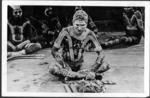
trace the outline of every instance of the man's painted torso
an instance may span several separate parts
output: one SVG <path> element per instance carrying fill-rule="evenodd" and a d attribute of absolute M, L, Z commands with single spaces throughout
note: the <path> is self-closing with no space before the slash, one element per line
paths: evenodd
<path fill-rule="evenodd" d="M 79 36 L 74 33 L 77 32 L 74 28 L 75 27 L 71 26 L 69 27 L 63 29 L 63 30 L 56 40 L 54 46 L 57 48 L 63 48 L 63 52 L 62 55 L 65 61 L 78 62 L 83 61 L 83 53 L 86 46 L 89 41 L 90 40 L 92 40 L 89 38 L 93 38 L 93 40 L 91 41 L 96 41 L 96 39 L 94 39 L 94 37 L 93 32 L 88 29 L 87 29 L 80 35 Z M 98 47 L 99 45 L 97 44 L 96 46 Z M 95 43 L 97 42 L 92 42 L 94 43 Z"/>
<path fill-rule="evenodd" d="M 9 29 L 7 30 L 11 30 L 7 32 L 9 32 L 8 35 L 8 40 L 12 42 L 14 44 L 18 44 L 24 41 L 25 40 L 27 39 L 24 37 L 27 37 L 23 35 L 25 35 L 24 32 L 24 28 L 29 24 L 31 23 L 25 19 L 22 19 L 22 21 L 16 20 L 12 20 L 11 18 L 8 22 L 8 25 Z"/>

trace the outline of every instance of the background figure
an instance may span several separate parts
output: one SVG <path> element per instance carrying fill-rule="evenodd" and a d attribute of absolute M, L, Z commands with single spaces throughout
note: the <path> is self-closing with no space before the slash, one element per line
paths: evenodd
<path fill-rule="evenodd" d="M 140 41 L 143 35 L 144 38 L 144 26 L 142 14 L 139 10 L 136 10 L 131 7 L 126 7 L 128 8 L 124 8 L 123 17 L 123 22 L 126 35 L 115 39 L 110 39 L 109 41 L 102 43 L 101 42 L 102 47 L 106 48 L 121 44 L 130 45 L 138 44 Z"/>
<path fill-rule="evenodd" d="M 141 11 L 135 8 L 129 8 L 131 7 L 127 8 L 124 8 L 123 19 L 124 17 L 124 25 L 126 26 L 125 30 L 126 30 L 127 35 L 131 35 L 130 32 L 132 30 L 136 30 L 137 34 L 136 34 L 138 37 L 138 34 L 140 38 L 142 34 L 143 37 L 144 35 L 144 27 L 143 16 L 141 12 L 139 12 Z"/>
<path fill-rule="evenodd" d="M 38 43 L 31 43 L 31 39 L 35 36 L 37 35 L 33 33 L 35 33 L 34 30 L 33 30 L 29 20 L 27 18 L 23 17 L 23 12 L 21 8 L 19 7 L 21 6 L 11 6 L 12 10 L 12 16 L 8 18 L 8 40 L 7 44 L 9 55 L 19 55 L 31 53 L 36 51 L 40 49 L 41 49 L 41 45 Z"/>
<path fill-rule="evenodd" d="M 33 40 L 36 41 L 40 42 L 43 48 L 50 47 L 52 46 L 59 33 L 61 29 L 61 25 L 58 17 L 56 11 L 55 13 L 54 8 L 50 7 L 46 7 L 44 11 L 44 16 L 42 21 L 40 21 L 32 17 L 31 18 L 32 21 L 36 21 L 35 24 L 37 21 L 40 22 L 41 26 L 41 30 L 39 31 L 41 31 L 38 37 Z"/>
<path fill-rule="evenodd" d="M 52 49 L 52 53 L 53 57 L 57 60 L 56 64 L 50 66 L 50 73 L 54 75 L 58 75 L 60 77 L 79 78 L 95 78 L 95 73 L 96 75 L 96 76 L 100 73 L 107 71 L 109 68 L 109 64 L 106 63 L 106 61 L 104 61 L 104 56 L 102 52 L 102 49 L 94 33 L 95 32 L 93 32 L 87 28 L 88 19 L 88 15 L 83 10 L 79 10 L 75 12 L 72 22 L 73 22 L 73 26 L 70 26 L 63 29 L 56 40 Z M 98 56 L 92 67 L 86 70 L 90 70 L 85 74 L 84 72 L 84 75 L 82 70 L 81 72 L 81 68 L 84 61 L 83 58 L 83 56 L 85 48 L 89 41 L 92 41 L 95 47 L 95 52 L 97 52 Z M 62 46 L 62 52 L 59 52 L 59 51 Z"/>

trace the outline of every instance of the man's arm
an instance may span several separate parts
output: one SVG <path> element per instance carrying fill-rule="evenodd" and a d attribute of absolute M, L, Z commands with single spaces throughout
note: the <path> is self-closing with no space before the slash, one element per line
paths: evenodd
<path fill-rule="evenodd" d="M 134 14 L 137 21 L 137 24 L 139 28 L 143 31 L 144 29 L 144 24 L 142 18 L 143 20 L 142 13 L 141 12 L 137 10 Z"/>
<path fill-rule="evenodd" d="M 12 30 L 11 25 L 8 21 L 7 30 L 7 47 L 14 51 L 16 51 L 16 46 L 12 44 L 11 40 L 12 38 L 11 39 L 12 35 L 11 32 L 12 32 L 11 28 Z M 9 51 L 9 50 L 8 49 L 8 51 Z"/>
<path fill-rule="evenodd" d="M 63 40 L 67 33 L 67 32 L 64 28 L 60 33 L 56 40 L 55 41 L 54 46 L 52 48 L 51 53 L 52 55 L 55 59 L 61 66 L 62 64 L 64 68 L 65 66 L 61 53 L 59 51 L 60 47 L 61 49 L 61 44 Z"/>
<path fill-rule="evenodd" d="M 95 72 L 98 71 L 104 70 L 106 70 L 104 69 L 109 67 L 109 64 L 103 59 L 105 58 L 104 54 L 102 50 L 102 48 L 97 39 L 94 33 L 92 32 L 89 36 L 91 41 L 92 41 L 95 46 L 95 47 L 94 51 L 98 54 L 97 58 L 94 64 L 91 69 L 91 70 Z M 102 69 L 100 68 L 102 65 Z"/>
<path fill-rule="evenodd" d="M 95 52 L 99 52 L 102 51 L 102 48 L 100 44 L 97 39 L 96 34 L 95 36 L 94 32 L 92 32 L 88 35 L 89 39 L 90 40 L 91 40 L 95 47 L 94 50 Z"/>
<path fill-rule="evenodd" d="M 64 29 L 63 29 L 58 36 L 54 43 L 54 47 L 53 45 L 51 52 L 54 58 L 56 58 L 57 53 L 60 48 L 61 48 L 61 44 L 63 40 L 67 33 L 68 32 Z"/>

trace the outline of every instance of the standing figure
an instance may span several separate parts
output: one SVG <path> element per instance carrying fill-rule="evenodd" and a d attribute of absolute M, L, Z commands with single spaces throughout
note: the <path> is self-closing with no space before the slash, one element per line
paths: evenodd
<path fill-rule="evenodd" d="M 102 47 L 106 48 L 114 46 L 120 44 L 130 45 L 134 45 L 140 43 L 140 41 L 143 35 L 144 38 L 144 24 L 142 19 L 143 19 L 141 12 L 138 10 L 134 10 L 133 8 L 129 7 L 126 8 L 124 8 L 123 17 L 123 19 L 125 30 L 126 35 L 122 36 L 119 38 L 110 40 L 107 42 L 101 44 L 102 46 Z"/>
<path fill-rule="evenodd" d="M 29 20 L 22 16 L 23 12 L 21 8 L 19 7 L 21 6 L 12 6 L 13 11 L 12 12 L 12 18 L 11 16 L 8 20 L 8 40 L 7 44 L 9 55 L 19 55 L 32 53 L 39 50 L 40 48 L 41 50 L 41 45 L 38 43 L 32 43 L 31 41 L 32 37 L 36 36 L 36 33 L 35 35 L 32 29 L 32 27 Z"/>
<path fill-rule="evenodd" d="M 72 21 L 73 25 L 65 28 L 63 28 L 55 42 L 53 47 L 52 50 L 52 54 L 56 61 L 56 64 L 52 65 L 50 65 L 50 69 L 49 70 L 51 74 L 61 77 L 77 78 L 92 79 L 96 77 L 103 72 L 107 71 L 110 68 L 108 63 L 106 63 L 104 59 L 104 55 L 102 51 L 102 49 L 94 33 L 94 32 L 87 28 L 88 18 L 88 16 L 86 12 L 82 10 L 77 10 L 73 16 L 73 20 Z M 92 41 L 95 47 L 94 50 L 98 55 L 96 60 L 92 66 L 90 67 L 92 68 L 87 68 L 88 72 L 87 70 L 88 73 L 84 74 L 85 70 L 81 70 L 82 65 L 84 61 L 83 56 L 86 45 L 91 41 Z M 61 49 L 63 51 L 58 51 Z"/>

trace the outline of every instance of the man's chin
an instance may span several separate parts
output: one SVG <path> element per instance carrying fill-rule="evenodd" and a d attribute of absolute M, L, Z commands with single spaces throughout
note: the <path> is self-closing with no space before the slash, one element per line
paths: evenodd
<path fill-rule="evenodd" d="M 84 32 L 79 32 L 77 33 L 76 34 L 76 35 L 80 35 Z"/>

